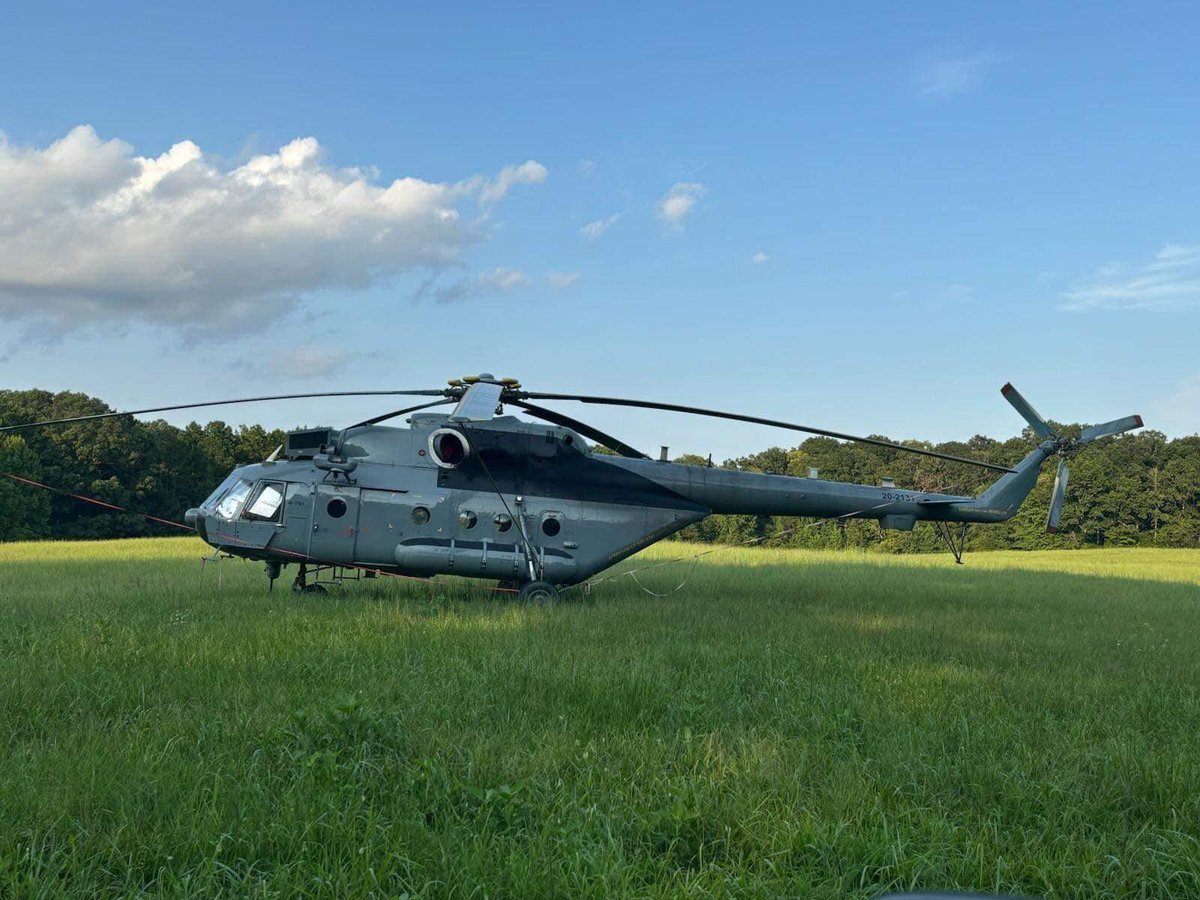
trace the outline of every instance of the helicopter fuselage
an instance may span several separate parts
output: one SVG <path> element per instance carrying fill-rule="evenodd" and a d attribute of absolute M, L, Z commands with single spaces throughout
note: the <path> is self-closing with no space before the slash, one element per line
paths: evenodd
<path fill-rule="evenodd" d="M 986 522 L 1009 518 L 1029 490 L 1049 449 L 1041 446 L 979 498 L 826 481 L 608 455 L 595 452 L 570 428 L 532 423 L 510 416 L 467 422 L 429 413 L 411 416 L 408 428 L 373 426 L 331 433 L 331 445 L 236 469 L 188 519 L 209 544 L 231 554 L 270 562 L 344 566 L 421 576 L 451 574 L 521 583 L 539 579 L 565 585 L 577 583 L 712 513 L 874 518 L 885 528 L 910 530 L 917 521 Z"/>

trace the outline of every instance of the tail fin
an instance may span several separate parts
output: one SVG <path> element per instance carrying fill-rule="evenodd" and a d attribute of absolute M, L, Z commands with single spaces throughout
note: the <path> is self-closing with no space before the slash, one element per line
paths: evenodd
<path fill-rule="evenodd" d="M 1002 476 L 977 497 L 972 508 L 985 516 L 984 521 L 1003 521 L 1013 516 L 1036 484 L 1042 464 L 1054 453 L 1052 442 L 1046 441 L 1030 453 L 1015 466 L 1016 471 Z"/>

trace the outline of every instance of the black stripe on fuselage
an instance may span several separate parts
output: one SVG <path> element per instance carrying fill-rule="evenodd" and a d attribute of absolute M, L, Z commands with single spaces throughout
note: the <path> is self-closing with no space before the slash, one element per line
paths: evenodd
<path fill-rule="evenodd" d="M 450 489 L 489 491 L 497 488 L 501 493 L 703 512 L 708 513 L 707 508 L 649 479 L 606 462 L 603 457 L 584 452 L 555 435 L 506 432 L 461 426 L 470 439 L 474 451 L 459 468 L 438 470 L 438 486 Z"/>

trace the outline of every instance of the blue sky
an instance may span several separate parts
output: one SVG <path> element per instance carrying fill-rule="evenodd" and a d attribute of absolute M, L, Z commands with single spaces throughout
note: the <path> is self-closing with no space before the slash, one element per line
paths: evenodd
<path fill-rule="evenodd" d="M 1200 12 L 1185 5 L 886 4 L 804 9 L 798 5 L 533 5 L 121 4 L 44 4 L 0 9 L 0 322 L 0 385 L 83 390 L 122 408 L 263 392 L 429 386 L 475 370 L 520 377 L 528 388 L 637 396 L 782 417 L 841 430 L 935 439 L 1016 433 L 1022 424 L 997 391 L 1010 379 L 1049 417 L 1101 421 L 1136 411 L 1171 436 L 1200 430 L 1200 186 L 1197 182 Z M 586 418 L 634 443 L 730 456 L 793 438 L 763 428 L 590 409 Z M 235 409 L 212 416 L 284 426 L 360 418 L 381 408 L 370 400 Z"/>

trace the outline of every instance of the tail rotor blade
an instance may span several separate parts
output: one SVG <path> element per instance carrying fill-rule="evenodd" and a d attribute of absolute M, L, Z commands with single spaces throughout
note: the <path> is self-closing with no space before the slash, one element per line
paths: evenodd
<path fill-rule="evenodd" d="M 1138 414 L 1105 423 L 1091 426 L 1083 430 L 1080 439 L 1080 443 L 1087 443 L 1102 437 L 1122 433 L 1137 428 L 1143 427 L 1143 420 Z"/>
<path fill-rule="evenodd" d="M 1059 461 L 1046 524 L 1046 532 L 1053 534 L 1058 532 L 1062 509 L 1069 478 L 1069 470 L 1066 459 Z"/>
<path fill-rule="evenodd" d="M 1019 392 L 1011 383 L 1006 383 L 1002 389 L 1002 394 L 1008 401 L 1029 424 L 1037 434 L 1044 438 L 1050 438 L 1055 437 L 1055 433 L 1045 420 Z"/>

